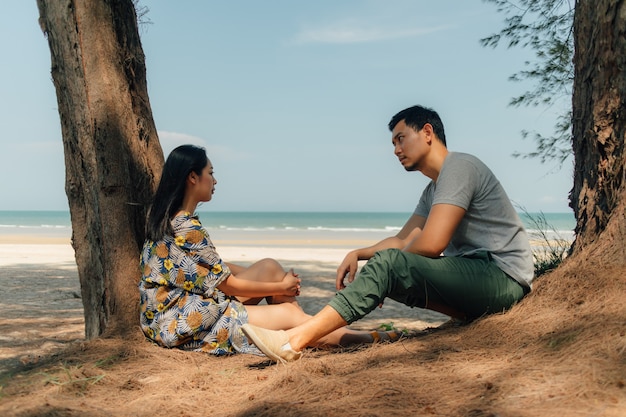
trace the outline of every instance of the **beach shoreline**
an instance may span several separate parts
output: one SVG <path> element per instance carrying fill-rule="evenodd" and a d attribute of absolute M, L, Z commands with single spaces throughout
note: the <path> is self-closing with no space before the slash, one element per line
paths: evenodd
<path fill-rule="evenodd" d="M 84 340 L 84 320 L 79 277 L 69 229 L 54 228 L 4 228 L 0 233 L 0 284 L 4 290 L 5 300 L 0 306 L 0 371 L 12 368 L 19 364 L 32 362 L 73 342 Z M 216 228 L 208 230 L 220 256 L 227 262 L 247 265 L 264 258 L 273 258 L 279 261 L 286 270 L 294 269 L 302 279 L 302 292 L 298 300 L 305 312 L 314 315 L 334 296 L 336 269 L 350 249 L 374 244 L 389 235 L 389 231 L 319 230 L 228 230 Z M 429 327 L 435 327 L 447 321 L 448 317 L 428 310 L 407 307 L 392 300 L 386 300 L 382 309 L 377 309 L 350 326 L 359 329 L 373 329 L 383 324 L 390 324 L 401 329 L 422 330 Z M 540 248 L 542 242 L 530 241 L 535 248 Z"/>
<path fill-rule="evenodd" d="M 326 263 L 331 262 L 340 263 L 348 250 L 349 245 L 327 244 L 323 241 L 317 241 L 314 245 L 306 241 L 288 240 L 269 240 L 262 242 L 266 245 L 254 244 L 250 243 L 244 244 L 238 241 L 226 241 L 224 245 L 216 245 L 218 253 L 227 262 L 252 262 L 269 257 L 279 260 L 317 262 Z M 23 236 L 6 236 L 0 236 L 0 266 L 24 264 L 75 263 L 74 252 L 69 238 L 53 237 Z M 356 240 L 349 243 L 357 243 L 360 241 Z"/>
<path fill-rule="evenodd" d="M 132 344 L 125 338 L 97 338 L 85 343 L 82 299 L 74 253 L 67 236 L 55 239 L 22 235 L 4 238 L 0 244 L 0 281 L 4 296 L 0 308 L 0 372 L 3 378 L 1 414 L 48 415 L 61 413 L 103 415 L 125 413 L 143 415 L 148 403 L 175 413 L 197 414 L 197 397 L 236 398 L 215 412 L 229 415 L 290 413 L 331 413 L 370 412 L 372 401 L 383 401 L 378 408 L 382 413 L 404 415 L 407 411 L 437 415 L 467 414 L 467 410 L 488 410 L 491 414 L 538 415 L 549 414 L 622 415 L 624 410 L 623 369 L 620 353 L 624 351 L 623 327 L 624 269 L 608 269 L 596 277 L 596 264 L 571 266 L 540 278 L 531 296 L 505 314 L 497 314 L 464 326 L 422 332 L 396 343 L 327 351 L 307 348 L 306 359 L 287 366 L 273 366 L 250 354 L 216 359 L 200 353 L 161 348 L 143 340 L 138 325 Z M 213 237 L 220 254 L 227 261 L 248 263 L 266 256 L 278 258 L 285 268 L 295 268 L 303 279 L 303 290 L 299 300 L 306 312 L 315 313 L 333 296 L 335 269 L 349 248 L 309 242 L 310 234 L 303 233 L 287 247 L 276 238 L 256 239 L 255 245 L 235 239 L 227 243 L 218 236 Z M 382 309 L 377 309 L 351 327 L 369 329 L 391 322 L 398 328 L 417 330 L 438 326 L 446 320 L 446 316 L 430 317 L 428 311 L 386 302 Z M 340 401 L 321 410 L 319 399 L 336 396 L 366 405 L 338 408 Z M 235 376 L 238 384 L 215 384 L 215 375 Z M 176 402 L 163 395 L 163 386 L 172 386 Z"/>
<path fill-rule="evenodd" d="M 23 235 L 0 235 L 0 284 L 3 288 L 4 302 L 0 304 L 0 373 L 25 364 L 32 363 L 73 343 L 84 340 L 84 319 L 80 285 L 74 253 L 69 237 Z M 222 245 L 215 242 L 220 255 L 225 261 L 246 265 L 267 257 L 277 259 L 285 269 L 293 268 L 302 279 L 302 292 L 297 301 L 307 314 L 314 314 L 324 307 L 335 293 L 335 270 L 349 249 L 335 245 L 326 246 L 322 240 L 313 244 L 305 239 L 278 242 L 269 238 L 266 245 L 244 245 L 237 241 L 229 241 L 230 245 Z M 426 310 L 408 307 L 388 299 L 382 309 L 377 309 L 350 326 L 359 329 L 374 329 L 383 324 L 391 324 L 402 329 L 420 330 L 430 327 L 435 327 L 448 320 L 447 316 Z"/>

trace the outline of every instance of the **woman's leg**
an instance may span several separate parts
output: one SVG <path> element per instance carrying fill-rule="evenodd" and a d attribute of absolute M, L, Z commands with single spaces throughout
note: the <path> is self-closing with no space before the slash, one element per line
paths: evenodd
<path fill-rule="evenodd" d="M 265 258 L 247 267 L 231 263 L 227 263 L 232 272 L 236 277 L 252 281 L 261 282 L 275 282 L 282 281 L 286 273 L 282 266 L 276 260 L 269 258 Z M 257 305 L 265 298 L 268 304 L 291 303 L 297 304 L 296 297 L 277 295 L 276 296 L 251 298 L 247 297 L 236 297 L 239 301 L 246 305 Z"/>
<path fill-rule="evenodd" d="M 248 313 L 248 322 L 253 325 L 273 330 L 287 330 L 303 324 L 310 320 L 313 317 L 305 313 L 302 309 L 295 305 L 290 303 L 283 303 L 281 304 L 253 306 L 245 306 Z M 393 332 L 375 332 L 353 330 L 345 327 L 346 323 L 343 320 L 339 327 L 335 330 L 327 334 L 316 337 L 307 342 L 307 346 L 311 347 L 330 346 L 343 346 L 372 343 L 376 340 L 396 340 L 400 335 Z"/>

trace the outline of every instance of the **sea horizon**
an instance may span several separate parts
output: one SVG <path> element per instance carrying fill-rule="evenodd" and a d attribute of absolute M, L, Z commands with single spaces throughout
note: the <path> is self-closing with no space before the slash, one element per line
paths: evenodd
<path fill-rule="evenodd" d="M 323 244 L 342 241 L 349 245 L 355 241 L 377 241 L 388 236 L 395 235 L 410 216 L 411 212 L 359 212 L 337 211 L 220 211 L 198 210 L 197 214 L 215 242 L 246 244 L 248 240 L 255 245 L 266 243 L 275 245 L 294 240 Z M 50 237 L 71 237 L 71 221 L 69 211 L 57 210 L 0 210 L 0 235 L 24 235 Z M 531 239 L 543 231 L 550 238 L 560 238 L 572 241 L 574 235 L 575 219 L 573 213 L 524 212 L 519 214 Z"/>

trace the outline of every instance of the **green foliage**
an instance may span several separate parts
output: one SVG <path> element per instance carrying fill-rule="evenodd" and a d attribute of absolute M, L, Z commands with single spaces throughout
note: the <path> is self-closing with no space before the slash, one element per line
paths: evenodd
<path fill-rule="evenodd" d="M 398 329 L 395 327 L 393 322 L 389 322 L 387 323 L 382 323 L 378 326 L 377 330 L 380 331 L 399 331 L 405 336 L 409 336 L 412 334 L 411 331 L 405 328 L 403 329 Z"/>
<path fill-rule="evenodd" d="M 149 24 L 153 23 L 148 16 L 149 12 L 149 7 L 140 4 L 140 0 L 132 0 L 132 3 L 135 9 L 135 14 L 136 12 L 138 26 L 141 28 Z"/>
<path fill-rule="evenodd" d="M 569 252 L 572 242 L 562 237 L 555 228 L 548 223 L 544 214 L 541 212 L 535 215 L 530 214 L 525 209 L 520 208 L 525 218 L 531 223 L 533 231 L 529 231 L 529 236 L 533 243 L 533 255 L 535 276 L 538 277 L 557 268 L 563 261 Z"/>
<path fill-rule="evenodd" d="M 379 325 L 378 329 L 384 331 L 391 331 L 395 329 L 393 321 L 388 323 L 383 323 Z"/>
<path fill-rule="evenodd" d="M 562 98 L 571 99 L 574 73 L 573 66 L 574 43 L 573 36 L 574 0 L 482 0 L 496 5 L 498 12 L 506 14 L 504 30 L 480 40 L 481 45 L 495 48 L 503 41 L 508 40 L 508 48 L 519 46 L 532 48 L 535 52 L 536 62 L 526 62 L 527 68 L 511 76 L 509 80 L 516 81 L 529 80 L 534 82 L 534 88 L 511 100 L 510 106 L 553 106 Z M 562 163 L 571 153 L 571 121 L 572 113 L 570 104 L 569 109 L 558 117 L 551 136 L 544 136 L 537 132 L 521 131 L 524 138 L 532 136 L 537 146 L 536 151 L 525 154 L 517 152 L 513 156 L 528 158 L 539 158 L 542 163 L 551 160 L 556 160 Z"/>

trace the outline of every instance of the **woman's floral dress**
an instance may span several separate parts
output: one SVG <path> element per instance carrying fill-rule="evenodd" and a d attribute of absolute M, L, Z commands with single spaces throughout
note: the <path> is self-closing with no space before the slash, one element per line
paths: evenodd
<path fill-rule="evenodd" d="M 174 217 L 172 221 L 174 236 L 167 236 L 162 240 L 156 242 L 148 240 L 144 245 L 141 257 L 142 278 L 139 284 L 140 298 L 140 324 L 145 335 L 153 341 L 164 347 L 207 352 L 218 355 L 231 354 L 236 352 L 260 354 L 257 348 L 250 345 L 240 329 L 248 320 L 246 309 L 238 300 L 225 294 L 216 287 L 230 275 L 230 269 L 220 258 L 206 231 L 196 216 L 186 213 Z"/>

